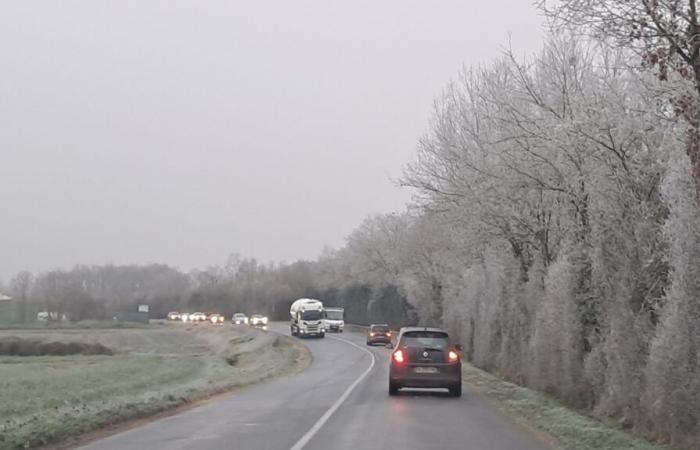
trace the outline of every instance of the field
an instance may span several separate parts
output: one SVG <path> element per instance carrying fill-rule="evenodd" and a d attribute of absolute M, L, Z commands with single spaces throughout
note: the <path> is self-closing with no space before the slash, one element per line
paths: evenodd
<path fill-rule="evenodd" d="M 304 351 L 290 341 L 248 328 L 216 327 L 204 325 L 194 326 L 173 324 L 129 329 L 57 329 L 0 330 L 0 340 L 11 338 L 30 341 L 100 344 L 114 351 L 113 355 L 25 356 L 0 356 L 0 449 L 26 448 L 66 440 L 104 426 L 151 414 L 220 392 L 262 380 L 295 368 Z"/>

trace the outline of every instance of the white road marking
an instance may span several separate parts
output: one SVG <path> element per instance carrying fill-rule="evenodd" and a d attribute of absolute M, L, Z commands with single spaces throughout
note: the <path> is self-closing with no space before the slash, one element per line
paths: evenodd
<path fill-rule="evenodd" d="M 371 362 L 369 366 L 344 392 L 336 401 L 302 437 L 292 446 L 290 450 L 302 450 L 314 436 L 318 432 L 341 405 L 349 396 L 352 392 L 363 380 L 370 372 L 374 366 L 376 359 L 373 353 L 366 349 L 350 341 L 326 335 L 326 338 L 333 339 L 353 346 L 369 354 L 371 358 Z"/>

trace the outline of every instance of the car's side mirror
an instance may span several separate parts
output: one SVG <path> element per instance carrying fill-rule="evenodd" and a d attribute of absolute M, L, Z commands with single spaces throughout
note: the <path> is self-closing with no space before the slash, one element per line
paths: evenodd
<path fill-rule="evenodd" d="M 385 348 L 389 349 L 393 349 L 393 345 L 391 343 L 387 343 L 385 346 Z"/>
<path fill-rule="evenodd" d="M 462 351 L 462 347 L 461 344 L 457 344 L 456 343 L 455 348 L 457 351 Z"/>

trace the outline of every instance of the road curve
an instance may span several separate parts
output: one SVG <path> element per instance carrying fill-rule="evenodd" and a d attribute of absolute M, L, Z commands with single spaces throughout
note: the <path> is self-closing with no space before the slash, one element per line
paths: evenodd
<path fill-rule="evenodd" d="M 93 450 L 160 449 L 235 449 L 304 450 L 337 449 L 344 450 L 371 449 L 552 450 L 548 446 L 504 417 L 487 402 L 467 389 L 461 399 L 452 398 L 442 393 L 423 391 L 402 392 L 398 397 L 388 397 L 388 350 L 381 347 L 364 347 L 364 336 L 352 333 L 326 335 L 332 339 L 304 339 L 312 355 L 312 364 L 301 373 L 244 389 L 220 400 L 93 442 L 81 448 Z M 288 332 L 283 324 L 274 324 L 271 332 Z"/>

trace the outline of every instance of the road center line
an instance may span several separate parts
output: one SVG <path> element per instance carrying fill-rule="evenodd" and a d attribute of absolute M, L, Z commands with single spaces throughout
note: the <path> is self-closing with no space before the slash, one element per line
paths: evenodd
<path fill-rule="evenodd" d="M 319 419 L 291 448 L 290 450 L 302 450 L 314 436 L 348 397 L 357 386 L 370 372 L 374 366 L 376 359 L 373 353 L 366 349 L 350 341 L 326 335 L 326 337 L 335 340 L 351 345 L 369 354 L 371 358 L 371 362 L 369 366 L 344 392 L 324 414 Z"/>

